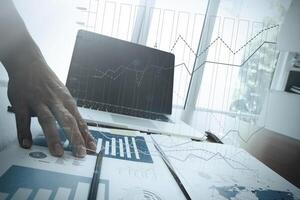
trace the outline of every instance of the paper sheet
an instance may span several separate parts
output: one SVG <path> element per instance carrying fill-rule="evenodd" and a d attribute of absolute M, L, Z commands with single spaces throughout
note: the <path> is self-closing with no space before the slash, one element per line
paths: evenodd
<path fill-rule="evenodd" d="M 92 133 L 96 139 L 98 148 L 102 146 L 107 149 L 104 156 L 97 199 L 114 200 L 155 199 L 159 200 L 176 199 L 185 199 L 179 188 L 150 141 L 149 136 L 138 132 L 120 131 L 96 128 L 91 128 Z M 65 155 L 61 158 L 56 158 L 51 156 L 48 151 L 45 141 L 40 137 L 34 141 L 35 145 L 29 150 L 23 149 L 16 144 L 5 150 L 0 153 L 1 166 L 0 167 L 0 199 L 86 199 L 88 194 L 90 184 L 95 164 L 96 156 L 88 155 L 83 159 L 79 159 L 72 156 L 66 141 L 62 137 L 62 143 L 65 143 Z"/>
<path fill-rule="evenodd" d="M 242 149 L 227 145 L 197 142 L 187 139 L 157 135 L 152 136 L 160 146 L 175 169 L 176 173 L 178 174 L 190 195 L 193 199 L 218 200 L 233 200 L 237 199 L 254 200 L 258 199 L 275 200 L 289 200 L 300 199 L 300 190 L 280 176 Z"/>

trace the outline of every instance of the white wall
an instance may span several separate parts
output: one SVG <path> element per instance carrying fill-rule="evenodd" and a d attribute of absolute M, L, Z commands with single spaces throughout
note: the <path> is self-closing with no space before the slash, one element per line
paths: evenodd
<path fill-rule="evenodd" d="M 290 137 L 300 140 L 300 95 L 279 91 L 271 91 L 270 93 L 266 123 L 265 127 L 268 129 Z"/>
<path fill-rule="evenodd" d="M 300 0 L 293 0 L 289 9 L 286 14 L 283 24 L 282 24 L 278 40 L 278 47 L 280 51 L 280 56 L 277 65 L 273 81 L 272 86 L 273 91 L 270 92 L 269 101 L 267 107 L 267 111 L 266 128 L 271 130 L 296 139 L 300 140 L 300 95 L 289 93 L 283 91 L 285 87 L 287 78 L 292 65 L 291 61 L 295 54 L 290 52 L 300 52 L 300 36 L 299 38 L 300 28 L 299 20 L 300 14 L 299 10 L 300 8 Z"/>
<path fill-rule="evenodd" d="M 47 62 L 52 69 L 63 82 L 65 82 L 69 68 L 71 58 L 75 41 L 77 30 L 76 31 L 73 1 L 71 0 L 13 0 L 18 11 L 22 17 L 30 33 L 40 48 Z"/>
<path fill-rule="evenodd" d="M 300 52 L 300 39 L 299 35 L 300 31 L 300 25 L 299 21 L 300 17 L 300 11 L 299 13 L 300 7 L 300 1 L 298 0 L 293 0 L 287 13 L 284 20 L 283 24 L 282 24 L 280 33 L 278 38 L 279 48 L 282 51 L 296 52 Z"/>

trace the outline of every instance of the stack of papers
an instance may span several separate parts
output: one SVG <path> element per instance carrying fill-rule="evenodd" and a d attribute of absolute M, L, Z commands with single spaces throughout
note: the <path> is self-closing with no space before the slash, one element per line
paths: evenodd
<path fill-rule="evenodd" d="M 207 143 L 203 142 L 194 142 L 188 139 L 163 136 L 153 136 L 163 151 L 182 181 L 192 199 L 197 199 L 214 200 L 218 199 L 223 200 L 233 200 L 237 199 L 246 200 L 296 200 L 300 199 L 300 190 L 273 171 L 248 153 L 245 150 L 228 145 Z"/>
<path fill-rule="evenodd" d="M 137 200 L 150 199 L 154 200 L 185 199 L 184 195 L 154 146 L 153 139 L 164 152 L 190 196 L 194 199 L 216 200 L 237 199 L 286 199 L 291 200 L 300 198 L 300 191 L 294 186 L 268 168 L 243 150 L 225 145 L 196 142 L 189 139 L 168 136 L 143 134 L 137 131 L 129 131 L 91 127 L 91 132 L 96 139 L 98 149 L 105 148 L 97 199 L 114 200 Z M 42 134 L 34 139 L 34 145 L 30 150 L 22 149 L 16 144 L 8 148 L 0 153 L 1 164 L 0 169 L 0 199 L 83 199 L 87 198 L 97 156 L 89 155 L 82 159 L 73 157 L 67 140 L 61 133 L 61 140 L 66 152 L 62 158 L 53 157 L 49 154 L 45 139 Z"/>
<path fill-rule="evenodd" d="M 103 199 L 107 200 L 116 199 L 132 200 L 149 199 L 185 199 L 179 188 L 152 144 L 150 136 L 133 131 L 127 131 L 103 129 L 99 128 L 91 128 L 91 132 L 97 141 L 97 148 L 105 148 L 97 199 Z M 95 167 L 96 156 L 92 155 L 88 155 L 83 159 L 73 157 L 66 142 L 62 136 L 62 143 L 65 143 L 65 155 L 61 158 L 57 158 L 50 155 L 44 139 L 40 136 L 34 140 L 34 145 L 30 150 L 22 149 L 16 144 L 5 150 L 0 153 L 1 164 L 0 171 L 0 199 L 55 199 L 59 200 L 70 199 L 86 199 L 89 191 L 89 187 Z"/>

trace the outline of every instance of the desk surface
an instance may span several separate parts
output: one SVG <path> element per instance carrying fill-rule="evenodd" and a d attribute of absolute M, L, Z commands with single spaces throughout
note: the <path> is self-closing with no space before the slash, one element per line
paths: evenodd
<path fill-rule="evenodd" d="M 197 142 L 182 138 L 166 136 L 141 134 L 137 132 L 91 128 L 97 139 L 97 146 L 103 145 L 105 152 L 100 180 L 100 195 L 104 200 L 131 199 L 146 199 L 150 197 L 154 199 L 184 199 L 183 195 L 152 144 L 151 136 L 160 146 L 170 161 L 192 199 L 220 200 L 247 199 L 300 200 L 300 190 L 288 182 L 242 149 L 226 145 Z M 76 159 L 71 156 L 71 152 L 66 150 L 64 158 L 55 158 L 50 155 L 43 143 L 38 144 L 42 146 L 34 146 L 29 150 L 22 149 L 15 143 L 9 148 L 0 153 L 0 158 L 2 162 L 0 169 L 0 196 L 27 195 L 30 199 L 39 195 L 51 199 L 65 191 L 64 195 L 73 198 L 78 197 L 85 199 L 88 191 L 96 156 L 88 156 L 84 159 Z M 23 181 L 17 181 L 21 178 L 15 174 L 22 174 Z M 7 187 L 11 182 L 14 187 Z M 43 183 L 47 178 L 47 186 Z"/>
<path fill-rule="evenodd" d="M 246 197 L 251 199 L 275 197 L 273 199 L 281 198 L 286 199 L 300 199 L 300 190 L 281 177 L 245 151 L 241 149 L 226 145 L 212 144 L 200 142 L 193 142 L 187 139 L 165 136 L 155 136 L 155 138 L 164 150 L 177 171 L 191 196 L 195 198 L 204 197 L 207 199 L 232 199 L 233 197 L 240 198 Z M 15 128 L 14 115 L 6 113 L 6 106 L 9 104 L 6 96 L 6 87 L 0 87 L 0 92 L 4 95 L 0 95 L 1 108 L 0 117 L 1 117 L 0 124 L 1 137 L 4 138 L 1 142 L 2 147 L 10 142 L 13 145 L 18 146 L 16 142 L 11 142 L 16 139 L 16 132 Z M 34 136 L 42 132 L 34 119 L 32 125 Z M 140 167 L 140 164 L 136 164 L 126 169 L 129 174 L 135 173 L 136 167 Z M 113 167 L 120 166 L 114 158 L 108 158 L 112 159 Z M 69 168 L 70 170 L 81 171 L 79 166 Z M 149 176 L 146 172 L 150 168 L 146 168 L 141 176 Z M 23 152 L 28 156 L 28 152 L 17 147 L 18 151 Z M 109 169 L 107 178 L 108 179 L 112 175 Z M 50 157 L 46 148 L 42 150 Z M 66 171 L 68 168 L 66 168 L 64 173 L 72 173 Z M 123 170 L 118 168 L 117 171 Z M 35 147 L 33 149 L 29 151 L 34 151 Z M 14 160 L 14 156 L 10 159 Z M 153 155 L 158 155 L 156 154 L 152 152 Z M 164 196 L 162 191 L 161 196 Z M 133 192 L 137 192 L 135 189 Z"/>

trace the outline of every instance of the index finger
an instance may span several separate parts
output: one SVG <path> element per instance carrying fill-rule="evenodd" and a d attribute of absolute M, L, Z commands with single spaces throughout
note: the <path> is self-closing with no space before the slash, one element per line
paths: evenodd
<path fill-rule="evenodd" d="M 16 107 L 15 114 L 16 123 L 18 139 L 20 145 L 24 148 L 30 148 L 32 144 L 32 135 L 30 129 L 31 118 L 30 113 L 28 108 L 24 107 Z"/>
<path fill-rule="evenodd" d="M 73 154 L 77 157 L 84 157 L 86 154 L 86 148 L 84 140 L 79 129 L 76 121 L 74 117 L 61 103 L 56 103 L 51 106 L 51 110 L 56 119 L 65 132 L 66 135 L 70 141 L 71 142 Z"/>
<path fill-rule="evenodd" d="M 90 152 L 95 152 L 96 150 L 96 145 L 95 141 L 93 137 L 90 133 L 88 129 L 87 123 L 85 121 L 81 116 L 75 103 L 74 100 L 70 100 L 72 101 L 66 101 L 65 104 L 64 104 L 67 109 L 74 117 L 77 122 L 78 127 L 85 141 L 87 149 L 90 150 L 92 151 Z"/>

